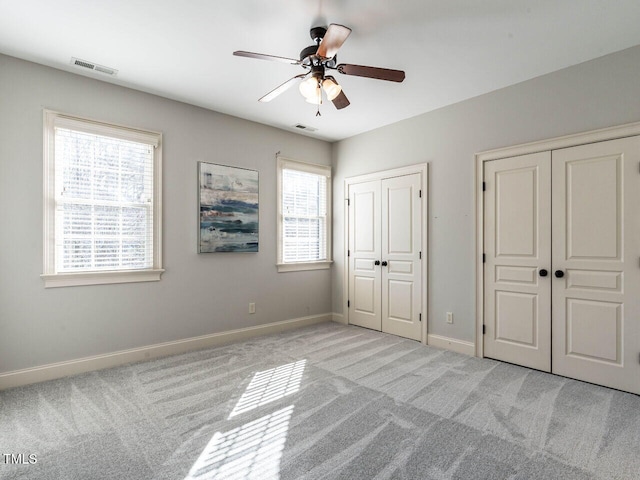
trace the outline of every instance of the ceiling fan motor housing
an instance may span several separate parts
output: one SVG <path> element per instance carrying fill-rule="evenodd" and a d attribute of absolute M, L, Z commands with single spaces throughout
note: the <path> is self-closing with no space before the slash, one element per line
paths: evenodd
<path fill-rule="evenodd" d="M 318 45 L 312 45 L 303 49 L 300 53 L 300 61 L 304 63 L 304 60 L 310 57 L 315 55 L 318 49 Z"/>

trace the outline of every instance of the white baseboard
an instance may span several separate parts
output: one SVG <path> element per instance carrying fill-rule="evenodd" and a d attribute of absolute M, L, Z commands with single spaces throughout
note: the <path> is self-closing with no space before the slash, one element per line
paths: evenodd
<path fill-rule="evenodd" d="M 262 325 L 195 337 L 126 350 L 35 367 L 0 374 L 0 390 L 64 377 L 77 374 L 165 356 L 172 355 L 244 340 L 257 336 L 271 334 L 333 320 L 333 314 L 327 313 L 271 323 Z"/>
<path fill-rule="evenodd" d="M 475 356 L 475 345 L 474 343 L 446 337 L 432 334 L 428 334 L 427 339 L 427 344 L 434 347 L 445 349 L 471 356 Z"/>
<path fill-rule="evenodd" d="M 347 322 L 344 315 L 342 314 L 337 313 L 333 312 L 332 315 L 332 321 L 335 322 L 342 324 L 347 325 Z"/>

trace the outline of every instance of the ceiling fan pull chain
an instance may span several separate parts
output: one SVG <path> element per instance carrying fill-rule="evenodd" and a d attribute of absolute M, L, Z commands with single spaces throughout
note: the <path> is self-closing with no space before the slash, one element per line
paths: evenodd
<path fill-rule="evenodd" d="M 322 82 L 320 77 L 318 77 L 318 85 L 316 90 L 317 92 L 318 97 L 317 106 L 317 110 L 316 117 L 321 116 L 320 110 L 319 108 L 322 103 Z"/>

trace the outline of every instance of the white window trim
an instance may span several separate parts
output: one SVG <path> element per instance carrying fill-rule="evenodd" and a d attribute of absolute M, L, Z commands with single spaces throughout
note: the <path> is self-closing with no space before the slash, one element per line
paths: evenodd
<path fill-rule="evenodd" d="M 332 175 L 330 166 L 319 165 L 301 162 L 280 156 L 277 156 L 277 265 L 278 272 L 285 272 L 330 269 L 332 262 L 332 220 L 331 216 L 332 208 Z M 288 167 L 294 169 L 327 177 L 327 224 L 326 228 L 327 234 L 326 242 L 327 248 L 327 260 L 310 262 L 293 262 L 285 263 L 282 261 L 283 255 L 283 238 L 282 185 L 282 170 Z"/>
<path fill-rule="evenodd" d="M 162 261 L 162 133 L 145 131 L 115 124 L 109 124 L 91 119 L 63 114 L 55 111 L 45 109 L 43 113 L 44 136 L 43 143 L 44 166 L 43 179 L 44 184 L 43 193 L 43 272 L 42 277 L 45 288 L 139 282 L 159 281 L 163 272 Z M 54 126 L 61 126 L 90 133 L 97 133 L 123 139 L 148 143 L 154 146 L 154 158 L 153 239 L 153 265 L 152 269 L 83 272 L 71 273 L 56 273 L 55 264 L 55 160 L 54 150 L 55 140 Z"/>
<path fill-rule="evenodd" d="M 329 261 L 309 262 L 283 263 L 277 263 L 278 272 L 283 272 L 315 270 L 329 269 L 333 261 L 327 260 Z"/>

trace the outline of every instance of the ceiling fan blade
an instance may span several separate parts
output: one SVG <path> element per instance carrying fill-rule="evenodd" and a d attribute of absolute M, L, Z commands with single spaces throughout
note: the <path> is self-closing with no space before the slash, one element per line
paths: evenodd
<path fill-rule="evenodd" d="M 276 88 L 259 99 L 260 102 L 268 102 L 272 100 L 287 90 L 302 79 L 306 77 L 309 74 L 301 74 L 296 76 L 285 82 Z"/>
<path fill-rule="evenodd" d="M 335 107 L 339 110 L 344 108 L 350 105 L 350 103 L 343 91 L 341 91 L 332 101 Z"/>
<path fill-rule="evenodd" d="M 232 54 L 238 56 L 259 59 L 272 61 L 276 61 L 295 65 L 299 65 L 301 62 L 295 59 L 277 56 L 268 55 L 244 51 L 236 51 Z"/>
<path fill-rule="evenodd" d="M 402 82 L 405 78 L 405 71 L 374 67 L 357 65 L 341 64 L 336 67 L 339 72 L 343 74 L 377 79 L 398 82 Z"/>
<path fill-rule="evenodd" d="M 336 24 L 330 24 L 321 42 L 317 51 L 318 56 L 329 59 L 334 57 L 342 45 L 351 33 L 351 29 L 342 25 Z"/>

